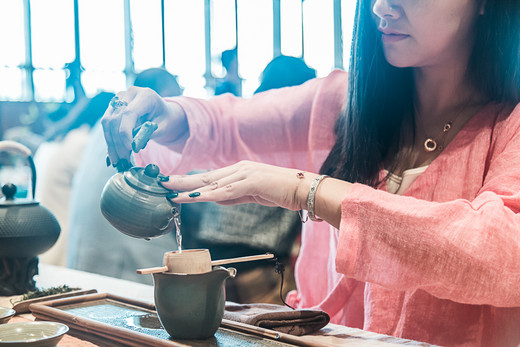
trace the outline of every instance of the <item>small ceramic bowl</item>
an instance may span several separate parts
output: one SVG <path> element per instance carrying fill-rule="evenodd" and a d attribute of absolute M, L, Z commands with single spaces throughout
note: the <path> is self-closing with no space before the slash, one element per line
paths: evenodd
<path fill-rule="evenodd" d="M 3 324 L 8 322 L 16 313 L 16 311 L 15 310 L 3 307 L 0 307 L 0 324 Z"/>
<path fill-rule="evenodd" d="M 29 322 L 21 322 L 6 324 L 0 326 L 0 346 L 21 347 L 37 346 L 40 347 L 51 347 L 56 346 L 63 336 L 69 330 L 68 326 L 57 322 L 35 321 L 31 321 Z"/>

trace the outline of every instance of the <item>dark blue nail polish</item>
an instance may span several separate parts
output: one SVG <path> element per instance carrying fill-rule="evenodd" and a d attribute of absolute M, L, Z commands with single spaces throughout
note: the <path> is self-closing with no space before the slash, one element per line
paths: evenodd
<path fill-rule="evenodd" d="M 190 197 L 192 198 L 200 196 L 200 192 L 192 192 L 194 193 L 190 193 L 189 196 Z"/>
<path fill-rule="evenodd" d="M 117 168 L 118 172 L 121 172 L 128 171 L 132 166 L 128 160 L 123 158 L 117 162 L 115 167 Z"/>
<path fill-rule="evenodd" d="M 167 200 L 168 199 L 173 199 L 177 197 L 179 195 L 178 192 L 173 192 L 166 195 Z"/>
<path fill-rule="evenodd" d="M 170 178 L 171 177 L 167 176 L 160 175 L 158 178 L 160 182 L 168 182 Z"/>

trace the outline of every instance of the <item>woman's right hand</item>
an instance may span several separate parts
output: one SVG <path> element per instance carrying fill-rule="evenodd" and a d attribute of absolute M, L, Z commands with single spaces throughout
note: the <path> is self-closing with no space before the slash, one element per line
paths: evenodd
<path fill-rule="evenodd" d="M 150 121 L 157 124 L 158 128 L 153 133 L 151 137 L 155 142 L 168 146 L 177 142 L 183 142 L 188 136 L 188 125 L 184 111 L 178 104 L 166 101 L 150 88 L 132 87 L 126 91 L 117 93 L 117 98 L 123 102 L 123 106 L 119 106 L 113 107 L 112 103 L 108 107 L 102 119 L 102 124 L 108 151 L 108 155 L 112 164 L 115 165 L 122 159 L 130 160 L 134 130 L 147 121 Z"/>

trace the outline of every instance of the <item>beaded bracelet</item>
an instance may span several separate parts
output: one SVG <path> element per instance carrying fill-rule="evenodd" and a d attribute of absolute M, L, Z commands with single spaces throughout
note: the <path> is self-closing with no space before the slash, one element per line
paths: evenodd
<path fill-rule="evenodd" d="M 317 190 L 318 186 L 324 178 L 329 177 L 326 175 L 320 175 L 312 181 L 307 199 L 307 208 L 308 216 L 312 221 L 319 222 L 324 221 L 318 217 L 316 217 L 315 212 L 315 194 Z"/>

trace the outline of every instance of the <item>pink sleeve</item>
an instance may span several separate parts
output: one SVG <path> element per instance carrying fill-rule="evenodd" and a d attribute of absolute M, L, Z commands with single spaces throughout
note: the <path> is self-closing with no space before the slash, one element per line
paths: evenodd
<path fill-rule="evenodd" d="M 422 289 L 437 297 L 467 304 L 485 304 L 502 307 L 520 306 L 520 125 L 520 107 L 511 116 L 517 120 L 496 127 L 494 132 L 500 132 L 499 138 L 489 146 L 489 139 L 484 154 L 490 158 L 484 169 L 484 181 L 474 199 L 453 199 L 443 202 L 426 201 L 407 196 L 397 196 L 356 183 L 342 204 L 342 217 L 340 229 L 340 239 L 336 261 L 337 270 L 358 280 L 375 283 L 396 290 L 407 290 Z M 444 168 L 456 185 L 464 185 L 476 172 L 457 173 L 465 165 L 460 161 L 459 166 Z M 443 182 L 436 181 L 437 186 Z"/>
<path fill-rule="evenodd" d="M 227 94 L 204 100 L 185 97 L 169 100 L 179 104 L 185 111 L 189 125 L 190 135 L 180 156 L 176 153 L 151 141 L 143 151 L 136 155 L 136 163 L 141 166 L 145 163 L 153 162 L 159 165 L 164 173 L 184 173 L 197 169 L 207 169 L 225 166 L 241 160 L 251 160 L 289 167 L 309 168 L 313 157 L 309 152 L 323 150 L 328 152 L 333 142 L 332 132 L 335 120 L 342 109 L 346 94 L 347 74 L 338 70 L 331 73 L 328 77 L 313 79 L 300 86 L 272 90 L 257 94 L 250 98 L 239 98 Z"/>

